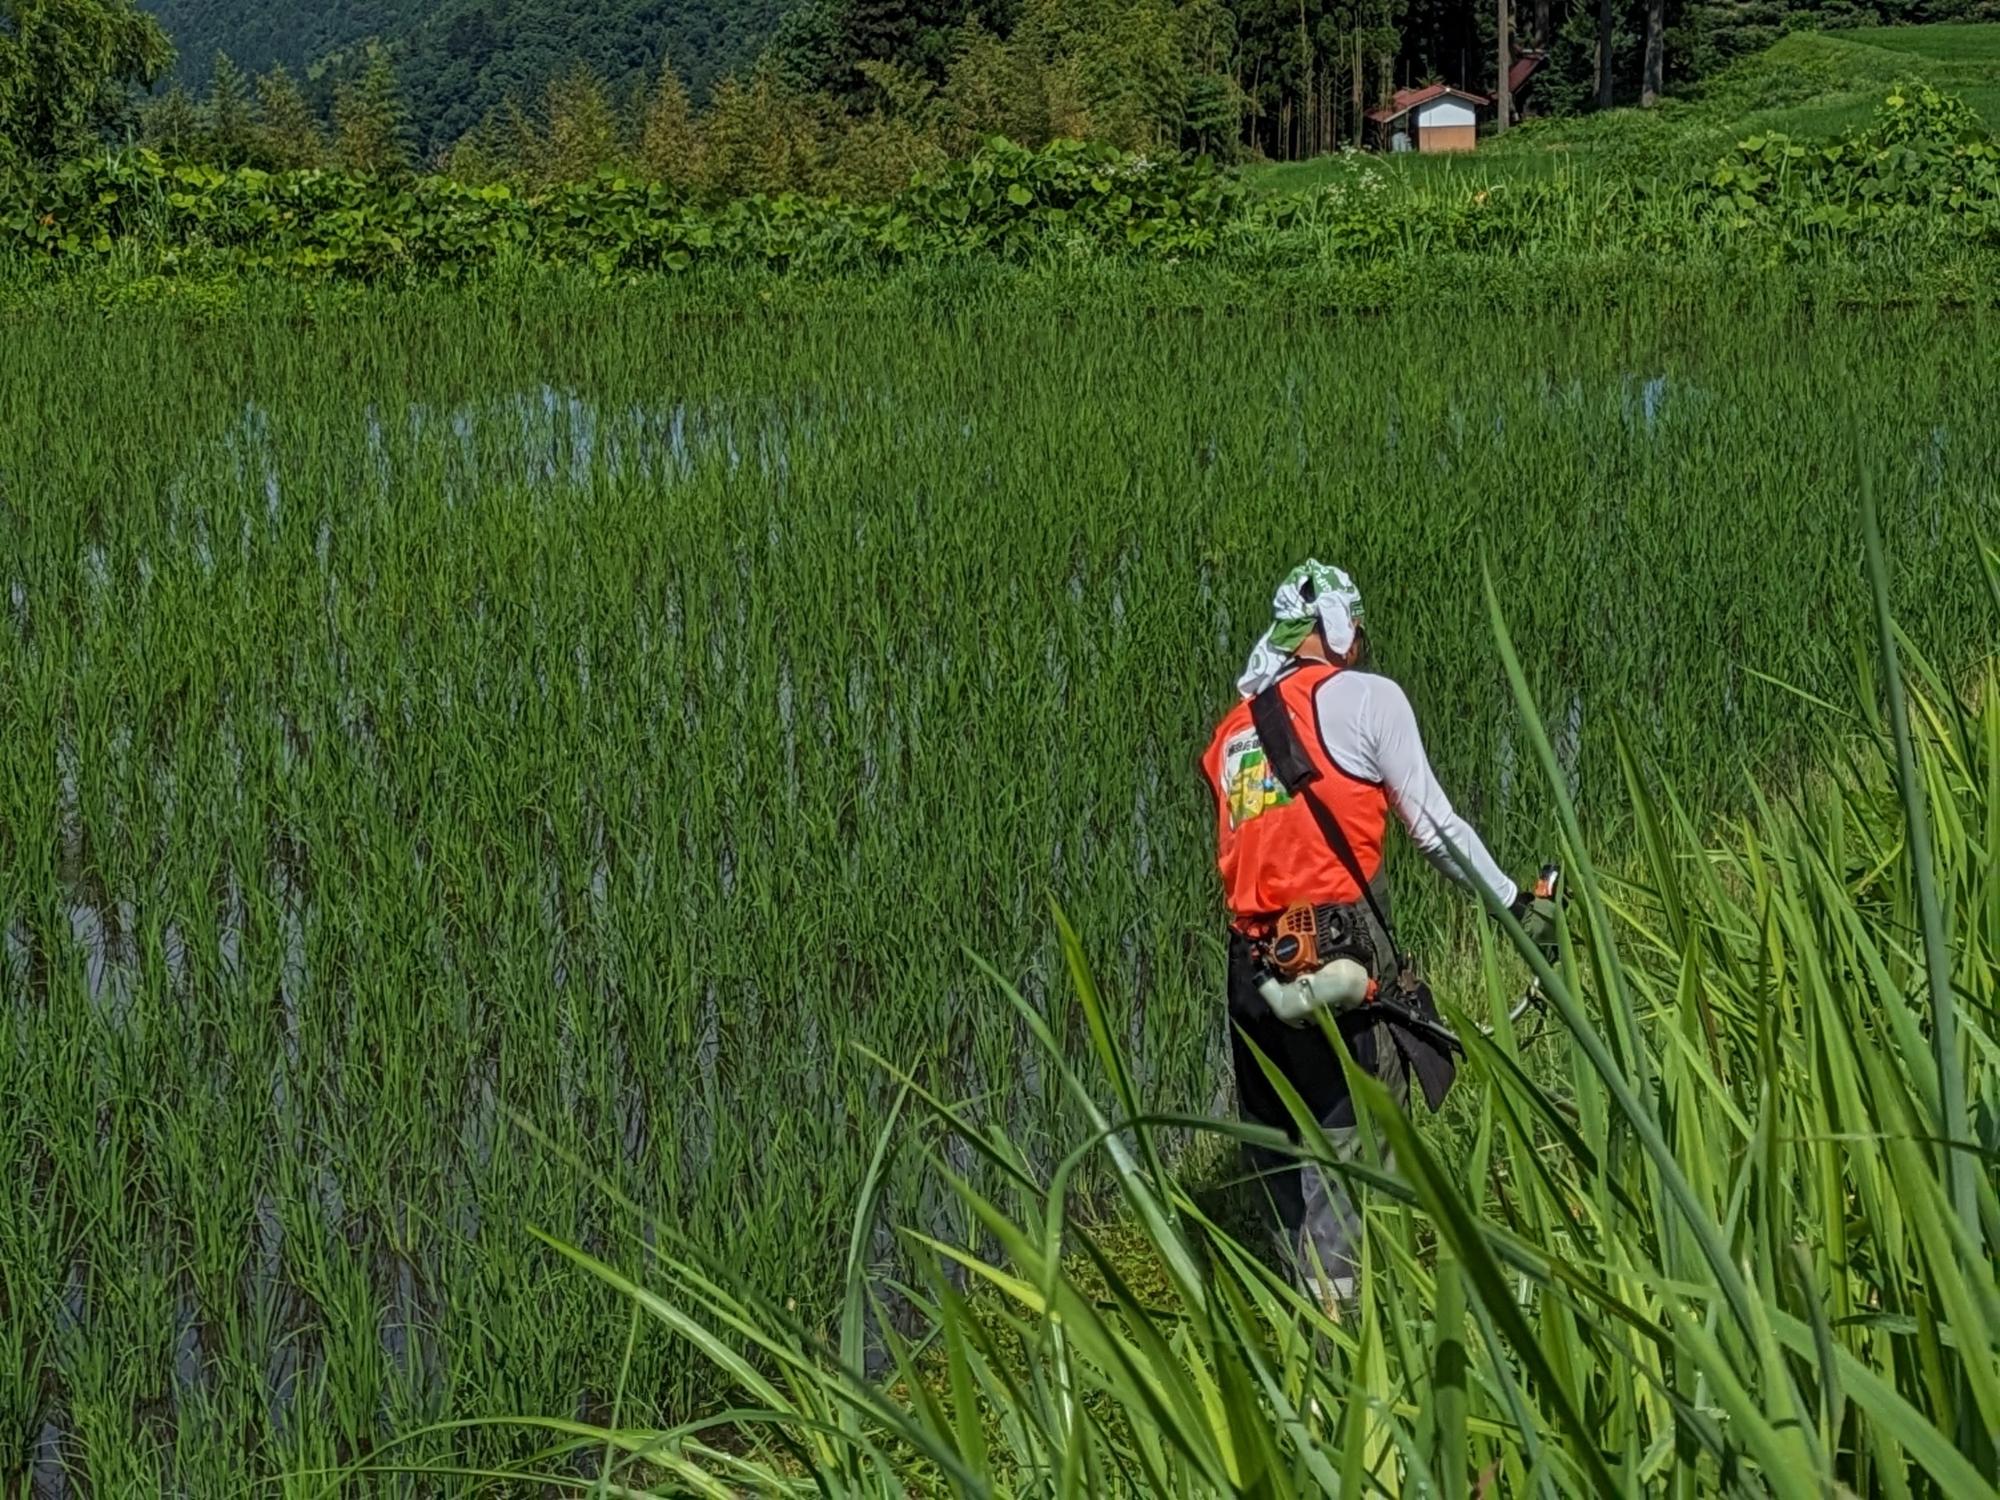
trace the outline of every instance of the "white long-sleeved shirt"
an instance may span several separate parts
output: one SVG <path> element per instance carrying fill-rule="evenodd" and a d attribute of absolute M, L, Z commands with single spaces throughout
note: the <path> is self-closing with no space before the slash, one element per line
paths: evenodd
<path fill-rule="evenodd" d="M 1450 852 L 1455 846 L 1470 867 L 1472 874 L 1494 892 L 1503 905 L 1514 902 L 1519 888 L 1496 864 L 1477 832 L 1456 812 L 1429 764 L 1412 707 L 1401 687 L 1389 678 L 1350 668 L 1333 674 L 1315 693 L 1315 710 L 1323 745 L 1340 769 L 1357 778 L 1382 785 L 1414 843 L 1438 870 L 1462 884 L 1473 885 Z"/>

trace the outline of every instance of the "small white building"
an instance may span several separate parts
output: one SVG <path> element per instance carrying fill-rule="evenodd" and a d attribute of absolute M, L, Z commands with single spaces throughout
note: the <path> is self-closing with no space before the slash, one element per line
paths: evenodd
<path fill-rule="evenodd" d="M 1491 113 L 1492 101 L 1487 97 L 1440 83 L 1421 88 L 1397 91 L 1390 104 L 1367 115 L 1376 148 L 1389 151 L 1412 150 L 1431 152 L 1471 151 L 1475 148 L 1479 123 Z"/>

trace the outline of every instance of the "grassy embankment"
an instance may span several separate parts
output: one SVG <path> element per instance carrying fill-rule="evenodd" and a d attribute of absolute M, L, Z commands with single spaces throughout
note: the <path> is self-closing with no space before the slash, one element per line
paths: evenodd
<path fill-rule="evenodd" d="M 1243 179 L 1259 192 L 1309 192 L 1348 182 L 1368 169 L 1413 183 L 1472 188 L 1496 182 L 1534 182 L 1564 176 L 1590 181 L 1634 177 L 1668 177 L 1701 168 L 1743 137 L 1776 131 L 1802 138 L 1829 137 L 1867 126 L 1890 85 L 1915 78 L 1962 97 L 1992 127 L 2000 130 L 2000 24 L 1943 24 L 1794 33 L 1681 96 L 1670 96 L 1654 109 L 1623 108 L 1571 118 L 1531 119 L 1503 137 L 1483 136 L 1477 151 L 1469 155 L 1347 154 L 1289 163 L 1267 163 L 1243 168 Z"/>
<path fill-rule="evenodd" d="M 1467 159 L 1359 156 L 1250 175 L 1251 188 L 1190 163 L 1141 160 L 1063 142 L 1036 153 L 996 144 L 881 203 L 760 195 L 721 201 L 615 175 L 531 192 L 477 188 L 436 176 L 402 179 L 222 171 L 130 153 L 82 162 L 8 190 L 19 202 L 0 228 L 0 304 L 166 302 L 201 312 L 241 304 L 247 287 L 300 282 L 328 290 L 449 282 L 497 295 L 547 295 L 567 282 L 679 282 L 690 306 L 730 296 L 808 305 L 892 301 L 937 285 L 989 306 L 1025 281 L 1033 297 L 1076 305 L 1210 306 L 1221 300 L 1374 308 L 1472 296 L 1496 305 L 1656 301 L 1810 266 L 1802 293 L 1817 302 L 1990 302 L 2000 241 L 2000 145 L 1953 89 L 1981 102 L 1994 82 L 1974 28 L 1959 28 L 1920 56 L 1842 37 L 1796 36 L 1707 85 L 1694 100 L 1525 127 Z M 1866 131 L 1839 139 L 1814 133 L 1866 120 Z M 1782 126 L 1804 133 L 1796 140 L 1754 133 Z M 1914 70 L 1933 82 L 1893 91 Z"/>

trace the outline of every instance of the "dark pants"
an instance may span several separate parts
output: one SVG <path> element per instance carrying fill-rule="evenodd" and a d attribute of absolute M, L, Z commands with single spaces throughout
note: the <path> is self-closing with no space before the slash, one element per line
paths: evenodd
<path fill-rule="evenodd" d="M 1354 1102 L 1335 1051 L 1317 1024 L 1295 1027 L 1276 1018 L 1260 996 L 1248 941 L 1232 931 L 1229 942 L 1229 1011 L 1239 1116 L 1299 1138 L 1292 1116 L 1245 1042 L 1253 1043 L 1293 1087 L 1327 1135 L 1337 1161 L 1359 1160 L 1363 1151 Z M 1252 1147 L 1248 1152 L 1250 1165 L 1268 1192 L 1284 1253 L 1304 1287 L 1325 1297 L 1343 1298 L 1353 1295 L 1361 1258 L 1361 1217 L 1354 1197 L 1341 1177 L 1276 1150 Z M 1387 1085 L 1399 1106 L 1407 1106 L 1408 1082 L 1403 1059 L 1387 1027 L 1350 1014 L 1338 1027 L 1344 1046 L 1360 1067 Z M 1378 978 L 1385 965 L 1393 972 L 1393 958 L 1377 962 Z M 1378 938 L 1377 954 L 1387 954 L 1386 939 Z M 1393 1165 L 1384 1144 L 1383 1166 Z"/>

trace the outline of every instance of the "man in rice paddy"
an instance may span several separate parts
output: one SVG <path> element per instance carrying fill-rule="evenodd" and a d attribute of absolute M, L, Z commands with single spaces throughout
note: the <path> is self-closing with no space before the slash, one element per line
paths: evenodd
<path fill-rule="evenodd" d="M 1367 645 L 1360 594 L 1346 572 L 1311 559 L 1289 573 L 1274 596 L 1274 616 L 1237 683 L 1240 700 L 1218 726 L 1202 762 L 1217 804 L 1218 863 L 1229 920 L 1228 1001 L 1239 1112 L 1297 1137 L 1291 1116 L 1246 1041 L 1277 1065 L 1344 1157 L 1360 1152 L 1355 1105 L 1316 1012 L 1332 1011 L 1338 1037 L 1352 1058 L 1405 1105 L 1412 1071 L 1435 1109 L 1452 1078 L 1454 1042 L 1394 940 L 1382 863 L 1388 811 L 1393 807 L 1418 847 L 1438 869 L 1467 886 L 1476 881 L 1512 907 L 1538 941 L 1546 939 L 1554 913 L 1500 870 L 1477 833 L 1456 813 L 1430 766 L 1409 701 L 1396 682 L 1362 669 Z M 1340 1179 L 1271 1152 L 1256 1152 L 1286 1254 L 1304 1286 L 1334 1310 L 1356 1295 L 1362 1226 L 1356 1203 Z"/>

